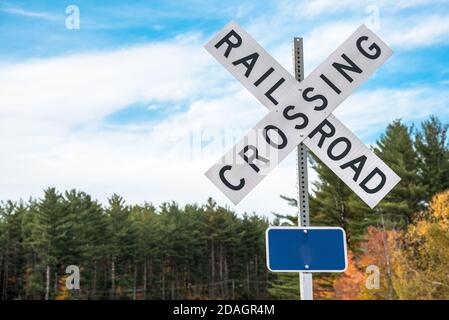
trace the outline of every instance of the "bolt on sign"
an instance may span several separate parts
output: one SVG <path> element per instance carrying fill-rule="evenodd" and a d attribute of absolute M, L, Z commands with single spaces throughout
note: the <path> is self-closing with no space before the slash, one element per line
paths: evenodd
<path fill-rule="evenodd" d="M 248 34 L 234 22 L 230 22 L 205 45 L 206 50 L 210 53 L 264 105 L 269 109 L 269 113 L 254 126 L 249 132 L 206 172 L 206 176 L 236 205 L 302 141 L 317 156 L 363 200 L 372 209 L 400 181 L 399 177 L 331 113 L 382 64 L 391 56 L 392 50 L 376 35 L 363 24 L 304 80 L 299 82 L 277 62 Z"/>

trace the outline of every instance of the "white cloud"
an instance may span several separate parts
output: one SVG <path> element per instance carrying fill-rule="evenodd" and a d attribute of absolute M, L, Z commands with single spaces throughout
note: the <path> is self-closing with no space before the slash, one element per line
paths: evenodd
<path fill-rule="evenodd" d="M 2 159 L 0 187 L 1 199 L 17 199 L 21 197 L 40 196 L 44 187 L 55 186 L 60 189 L 77 188 L 84 190 L 103 201 L 114 192 L 121 194 L 131 202 L 152 201 L 157 204 L 171 199 L 183 203 L 198 201 L 203 202 L 211 195 L 222 203 L 230 204 L 203 174 L 209 166 L 247 130 L 267 112 L 252 96 L 215 65 L 195 39 L 195 43 L 176 43 L 166 42 L 108 52 L 75 55 L 38 60 L 3 66 L 0 72 L 0 93 L 2 100 L 0 111 L 0 155 Z M 258 195 L 248 199 L 236 209 L 240 212 L 253 210 L 267 214 L 272 210 L 289 209 L 278 194 L 294 192 L 294 168 L 287 162 L 260 187 Z M 104 117 L 138 101 L 161 108 L 164 104 L 181 103 L 189 105 L 185 113 L 177 110 L 159 123 L 150 125 L 107 125 L 103 123 Z M 261 204 L 259 196 L 269 194 L 269 202 Z"/>
<path fill-rule="evenodd" d="M 412 19 L 406 19 L 410 21 L 402 26 L 395 25 L 394 27 L 384 28 L 385 39 L 391 46 L 403 49 L 413 49 L 419 47 L 424 47 L 441 44 L 448 44 L 449 40 L 448 36 L 449 32 L 449 15 L 435 15 L 433 16 L 417 16 Z"/>
<path fill-rule="evenodd" d="M 315 1 L 282 1 L 277 4 L 275 10 L 254 16 L 248 23 L 244 25 L 247 30 L 256 40 L 276 57 L 286 68 L 291 68 L 291 49 L 293 37 L 304 36 L 306 71 L 310 71 L 315 67 L 363 23 L 384 39 L 389 46 L 396 50 L 408 50 L 435 45 L 444 45 L 448 43 L 449 23 L 449 18 L 447 10 L 429 11 L 429 9 L 438 8 L 440 4 L 448 3 L 448 0 L 432 1 L 427 0 L 381 1 L 373 1 L 345 0 L 339 1 L 323 0 Z"/>
<path fill-rule="evenodd" d="M 388 89 L 364 90 L 353 94 L 335 111 L 335 115 L 360 137 L 369 136 L 379 132 L 380 128 L 384 128 L 392 121 L 400 118 L 409 122 L 415 122 L 427 118 L 431 115 L 437 115 L 444 118 L 449 116 L 448 106 L 449 104 L 449 91 L 428 87 L 417 86 L 417 87 L 402 89 Z"/>
<path fill-rule="evenodd" d="M 208 77 L 207 69 L 211 60 L 199 45 L 176 44 L 169 42 L 131 48 L 110 52 L 65 56 L 57 58 L 32 61 L 3 67 L 0 74 L 2 105 L 0 115 L 5 118 L 12 114 L 48 120 L 56 119 L 71 124 L 98 119 L 125 106 L 138 101 L 174 101 L 187 100 L 208 90 L 221 77 Z"/>

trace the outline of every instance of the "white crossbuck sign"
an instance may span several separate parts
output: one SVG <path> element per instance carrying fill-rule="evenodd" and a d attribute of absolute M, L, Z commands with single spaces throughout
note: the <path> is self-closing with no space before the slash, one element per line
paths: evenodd
<path fill-rule="evenodd" d="M 331 113 L 345 99 L 385 61 L 391 56 L 392 51 L 383 41 L 363 24 L 303 81 L 299 82 L 288 72 L 239 26 L 235 22 L 231 22 L 204 46 L 207 50 L 264 105 L 271 111 L 217 162 L 206 172 L 206 176 L 235 204 L 239 203 L 261 180 L 300 143 L 302 142 L 364 201 L 372 208 L 400 181 L 399 177 Z"/>

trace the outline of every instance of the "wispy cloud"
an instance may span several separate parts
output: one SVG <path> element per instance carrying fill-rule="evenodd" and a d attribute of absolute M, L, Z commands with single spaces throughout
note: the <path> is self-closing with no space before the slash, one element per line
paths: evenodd
<path fill-rule="evenodd" d="M 65 18 L 63 14 L 59 15 L 51 14 L 53 13 L 34 11 L 29 10 L 16 6 L 14 6 L 7 4 L 6 5 L 0 6 L 0 11 L 10 14 L 15 15 L 26 17 L 41 19 L 51 21 L 60 21 L 64 19 Z"/>
<path fill-rule="evenodd" d="M 394 46 L 409 50 L 419 47 L 425 47 L 434 45 L 447 44 L 449 43 L 449 14 L 444 15 L 436 15 L 426 16 L 418 15 L 408 18 L 409 23 L 406 24 L 397 28 L 390 28 L 391 32 L 384 32 L 387 41 L 388 41 Z"/>
<path fill-rule="evenodd" d="M 328 0 L 315 0 L 313 1 L 308 1 L 300 2 L 295 5 L 296 10 L 294 12 L 297 14 L 304 16 L 316 17 L 320 15 L 333 13 L 350 12 L 359 11 L 357 12 L 362 12 L 369 7 L 376 6 L 382 11 L 384 10 L 388 12 L 395 12 L 399 10 L 420 7 L 427 5 L 435 5 L 449 2 L 446 0 L 398 0 L 394 1 L 384 0 L 342 0 L 338 1 Z"/>

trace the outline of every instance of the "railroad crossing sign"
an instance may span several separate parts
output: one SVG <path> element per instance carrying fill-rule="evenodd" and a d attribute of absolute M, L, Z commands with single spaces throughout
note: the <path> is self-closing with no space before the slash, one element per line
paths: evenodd
<path fill-rule="evenodd" d="M 347 266 L 347 258 L 346 237 L 345 232 L 342 228 L 336 227 L 269 227 L 266 232 L 267 267 L 274 272 L 342 272 L 346 270 Z"/>
<path fill-rule="evenodd" d="M 382 64 L 392 54 L 392 50 L 376 35 L 363 24 L 301 83 L 297 81 L 240 27 L 235 22 L 230 22 L 205 45 L 206 49 L 263 104 L 271 111 L 217 162 L 206 172 L 206 176 L 235 204 L 239 203 L 260 181 L 302 141 L 311 150 L 366 203 L 372 208 L 400 181 L 399 177 L 331 113 L 342 102 Z"/>

